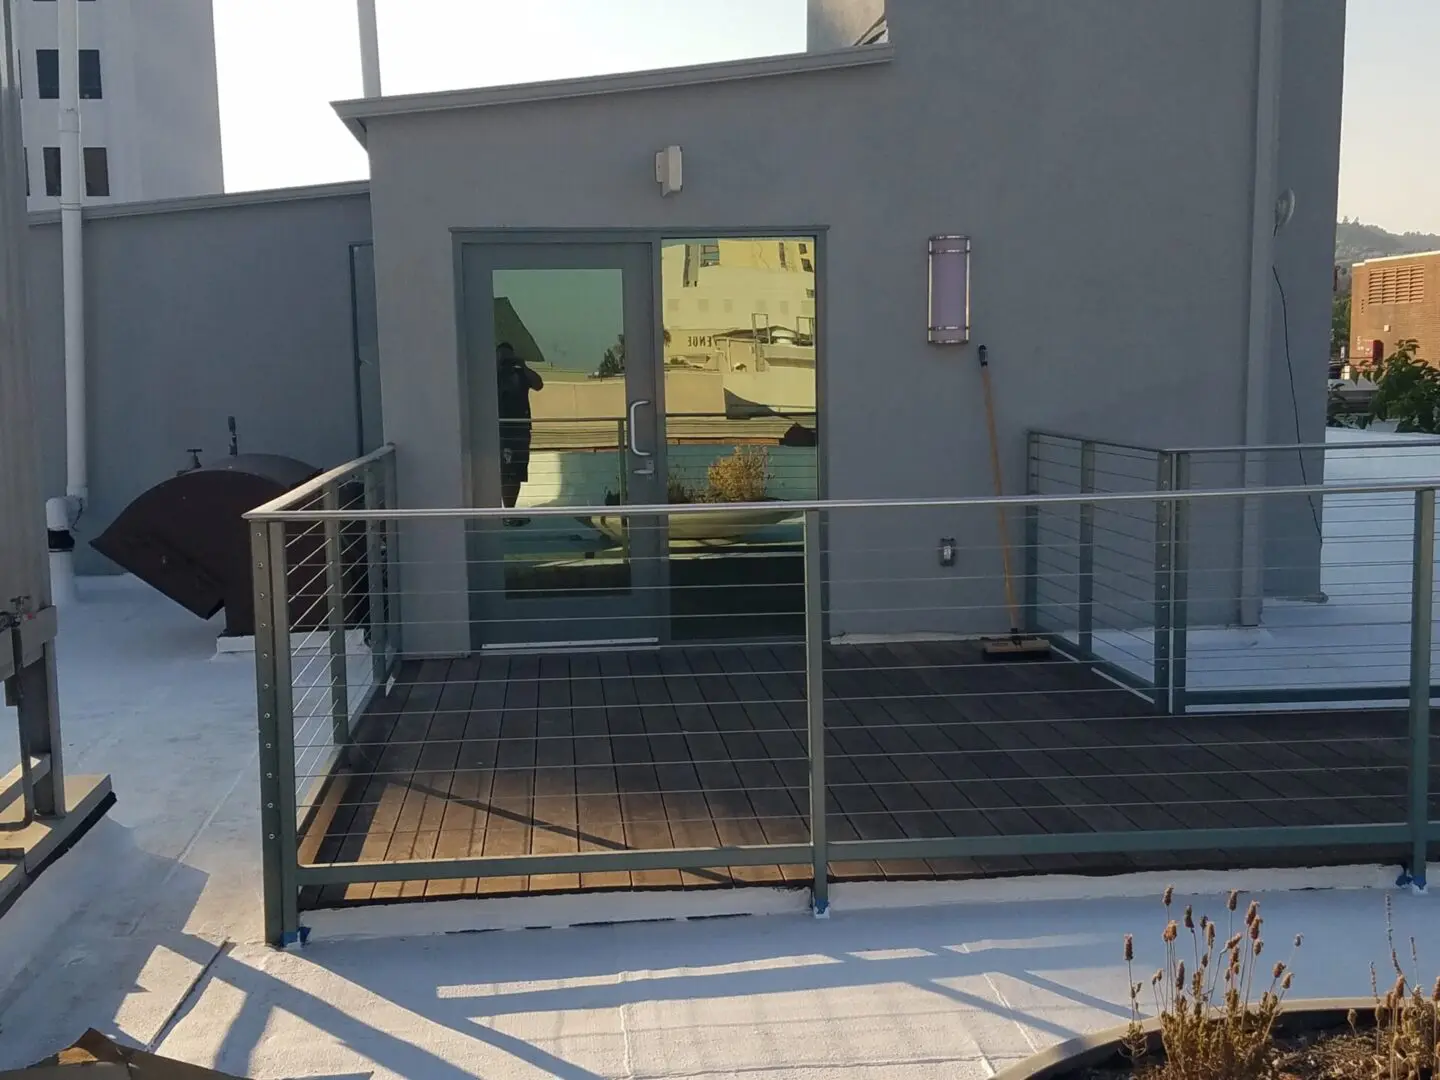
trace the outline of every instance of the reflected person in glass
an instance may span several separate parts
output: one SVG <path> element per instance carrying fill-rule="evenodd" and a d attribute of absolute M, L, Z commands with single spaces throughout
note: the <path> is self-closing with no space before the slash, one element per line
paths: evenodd
<path fill-rule="evenodd" d="M 542 376 L 527 366 L 509 342 L 502 342 L 496 348 L 496 360 L 500 441 L 502 502 L 505 508 L 514 508 L 517 502 L 522 484 L 527 481 L 532 431 L 530 394 L 544 388 Z M 505 518 L 504 525 L 513 527 L 528 524 L 529 518 Z"/>

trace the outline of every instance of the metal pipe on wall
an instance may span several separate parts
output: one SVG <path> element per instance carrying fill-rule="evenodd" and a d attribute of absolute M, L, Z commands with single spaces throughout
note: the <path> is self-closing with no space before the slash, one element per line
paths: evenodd
<path fill-rule="evenodd" d="M 357 10 L 359 30 L 363 96 L 368 99 L 381 97 L 380 64 L 376 8 L 376 0 L 357 0 Z"/>
<path fill-rule="evenodd" d="M 1271 333 L 1271 290 L 1275 244 L 1275 211 L 1278 194 L 1278 145 L 1280 135 L 1284 0 L 1258 0 L 1255 115 L 1255 154 L 1252 199 L 1252 233 L 1246 366 L 1243 404 L 1244 442 L 1248 448 L 1266 444 Z M 1246 499 L 1242 505 L 1239 622 L 1249 627 L 1260 624 L 1264 586 L 1263 559 L 1264 545 L 1260 499 Z M 1263 486 L 1266 480 L 1264 455 L 1251 451 L 1243 454 L 1242 483 L 1246 488 Z"/>
<path fill-rule="evenodd" d="M 69 535 L 88 498 L 87 398 L 86 385 L 82 202 L 84 182 L 79 97 L 79 0 L 61 0 L 57 3 L 60 92 L 59 126 L 61 165 L 60 211 L 62 244 L 62 282 L 66 444 L 66 499 L 50 501 L 47 505 L 52 580 L 57 602 L 74 601 L 73 538 Z"/>

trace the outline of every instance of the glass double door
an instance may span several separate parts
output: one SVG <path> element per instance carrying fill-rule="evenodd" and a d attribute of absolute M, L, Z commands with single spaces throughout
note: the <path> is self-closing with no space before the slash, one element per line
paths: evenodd
<path fill-rule="evenodd" d="M 650 244 L 470 243 L 461 249 L 465 310 L 468 475 L 474 506 L 506 508 L 506 516 L 472 523 L 469 539 L 472 636 L 477 647 L 643 643 L 659 640 L 665 611 L 664 522 L 620 514 L 625 505 L 657 505 L 665 500 L 656 408 L 652 252 Z M 590 512 L 556 515 L 555 508 Z"/>
<path fill-rule="evenodd" d="M 462 244 L 466 472 L 473 505 L 506 511 L 472 524 L 468 540 L 472 636 L 476 648 L 778 638 L 803 630 L 801 520 L 784 503 L 818 497 L 818 427 L 816 422 L 815 243 L 813 236 L 584 242 L 505 237 Z M 629 516 L 621 507 L 708 503 L 705 514 Z M 726 511 L 725 502 L 753 507 Z"/>

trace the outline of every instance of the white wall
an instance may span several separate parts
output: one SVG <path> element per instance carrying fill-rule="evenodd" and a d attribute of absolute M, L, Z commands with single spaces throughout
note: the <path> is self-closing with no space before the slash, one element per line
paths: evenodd
<path fill-rule="evenodd" d="M 84 202 L 101 204 L 217 193 L 223 189 L 218 94 L 211 0 L 89 0 L 79 3 L 81 49 L 99 49 L 103 98 L 81 101 L 82 145 L 107 148 L 111 196 L 85 197 Z M 57 47 L 57 2 L 13 0 L 19 28 L 18 47 L 23 87 L 23 125 L 28 153 L 31 210 L 54 208 L 59 200 L 45 195 L 42 147 L 58 145 L 59 100 L 39 98 L 35 51 Z"/>

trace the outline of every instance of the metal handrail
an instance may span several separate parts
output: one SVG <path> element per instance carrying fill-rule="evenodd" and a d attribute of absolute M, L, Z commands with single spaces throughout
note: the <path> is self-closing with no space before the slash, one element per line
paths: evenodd
<path fill-rule="evenodd" d="M 245 520 L 285 520 L 280 515 L 286 507 L 305 498 L 320 494 L 330 485 L 394 453 L 395 445 L 388 443 L 361 457 L 341 464 L 323 473 L 251 511 L 244 515 Z M 304 520 L 320 520 L 308 518 Z"/>
<path fill-rule="evenodd" d="M 256 590 L 257 717 L 260 737 L 266 940 L 281 945 L 305 939 L 297 903 L 303 887 L 371 881 L 810 863 L 813 910 L 826 911 L 831 866 L 853 858 L 934 858 L 1186 850 L 1230 850 L 1371 845 L 1408 848 L 1407 879 L 1423 883 L 1426 852 L 1438 825 L 1430 823 L 1430 720 L 1436 493 L 1440 474 L 1419 480 L 1188 490 L 1187 455 L 1163 450 L 1156 491 L 925 498 L 800 500 L 741 503 L 525 508 L 525 516 L 560 519 L 596 515 L 661 518 L 691 514 L 751 512 L 804 516 L 804 745 L 783 752 L 787 761 L 809 760 L 804 807 L 798 784 L 782 777 L 809 829 L 806 841 L 770 846 L 715 846 L 424 858 L 374 862 L 338 858 L 327 865 L 307 865 L 299 843 L 351 750 L 374 739 L 351 725 L 379 695 L 388 694 L 405 651 L 399 636 L 407 621 L 423 626 L 430 613 L 403 611 L 408 599 L 399 579 L 397 519 L 500 519 L 516 512 L 504 507 L 390 509 L 375 499 L 395 499 L 397 449 L 389 445 L 334 469 L 248 514 Z M 1038 594 L 1027 585 L 1025 633 L 1043 635 L 1066 661 L 1085 665 L 1151 702 L 1157 716 L 1182 716 L 1194 704 L 1222 704 L 1231 691 L 1191 687 L 1187 664 L 1190 617 L 1188 505 L 1195 499 L 1250 499 L 1279 495 L 1409 495 L 1416 508 L 1412 550 L 1409 685 L 1346 687 L 1344 700 L 1409 703 L 1408 778 L 1405 819 L 1357 825 L 1322 817 L 1313 825 L 1109 829 L 1000 832 L 976 837 L 963 830 L 917 838 L 845 840 L 827 832 L 827 757 L 846 753 L 828 745 L 824 513 L 835 510 L 1028 507 L 1025 548 L 1033 554 L 1043 543 L 1035 525 L 1045 507 L 1080 507 L 1078 635 L 1041 625 Z M 1154 620 L 1139 623 L 1153 637 L 1150 674 L 1129 671 L 1095 654 L 1095 505 L 1154 505 Z M 324 522 L 324 612 L 328 617 L 329 661 L 294 652 L 290 597 L 310 590 L 290 583 L 285 522 Z M 347 642 L 349 598 L 341 522 L 365 521 L 364 581 L 354 587 L 368 599 L 372 676 L 359 706 L 352 706 Z M 341 510 L 339 484 L 360 472 L 367 478 L 365 506 Z M 1093 476 L 1096 440 L 1082 440 L 1081 470 Z M 310 701 L 301 717 L 313 733 L 297 740 L 297 704 Z M 325 498 L 319 509 L 292 509 L 318 492 Z M 1039 581 L 1038 562 L 1026 565 L 1026 583 Z M 788 682 L 782 700 L 793 706 L 800 697 Z M 1134 538 L 1145 543 L 1152 523 L 1142 521 Z M 1292 692 L 1298 702 L 1312 699 L 1316 687 Z M 918 693 L 946 695 L 941 682 Z"/>
<path fill-rule="evenodd" d="M 1393 449 L 1400 446 L 1419 447 L 1440 447 L 1440 437 L 1434 437 L 1399 440 L 1370 440 L 1362 442 L 1333 443 L 1327 442 L 1272 444 L 1180 446 L 1148 446 L 1043 429 L 1034 429 L 1029 433 L 1035 437 L 1084 444 L 1092 444 L 1098 447 L 1137 451 L 1152 454 L 1189 454 L 1193 455 L 1225 453 L 1336 450 Z"/>
<path fill-rule="evenodd" d="M 1416 447 L 1440 447 L 1440 438 L 1433 437 L 1410 440 L 1372 440 L 1363 442 L 1335 443 L 1266 444 L 1221 446 L 1202 446 L 1167 448 L 1164 452 L 1178 454 L 1203 454 L 1226 453 L 1335 450 L 1392 449 L 1405 446 Z"/>
<path fill-rule="evenodd" d="M 815 417 L 819 414 L 814 410 L 794 409 L 781 407 L 747 416 L 734 416 L 727 412 L 665 412 L 668 419 L 690 419 L 694 418 L 725 419 L 740 421 L 774 418 L 787 419 L 797 417 Z M 502 423 L 556 424 L 561 423 L 616 423 L 624 420 L 624 416 L 608 415 L 608 416 L 501 418 Z"/>
<path fill-rule="evenodd" d="M 790 512 L 880 509 L 980 508 L 1082 505 L 1116 503 L 1153 503 L 1207 499 L 1318 495 L 1409 494 L 1440 486 L 1440 474 L 1431 482 L 1416 481 L 1335 485 L 1312 485 L 1148 491 L 1125 493 L 1092 493 L 899 499 L 805 500 L 739 503 L 538 507 L 525 507 L 526 516 L 537 518 L 616 515 L 621 517 L 695 515 L 742 512 Z M 290 500 L 288 495 L 242 515 L 249 521 L 401 520 L 462 518 L 475 519 L 512 517 L 516 511 L 502 507 L 402 508 L 383 510 L 274 510 L 275 503 Z"/>

